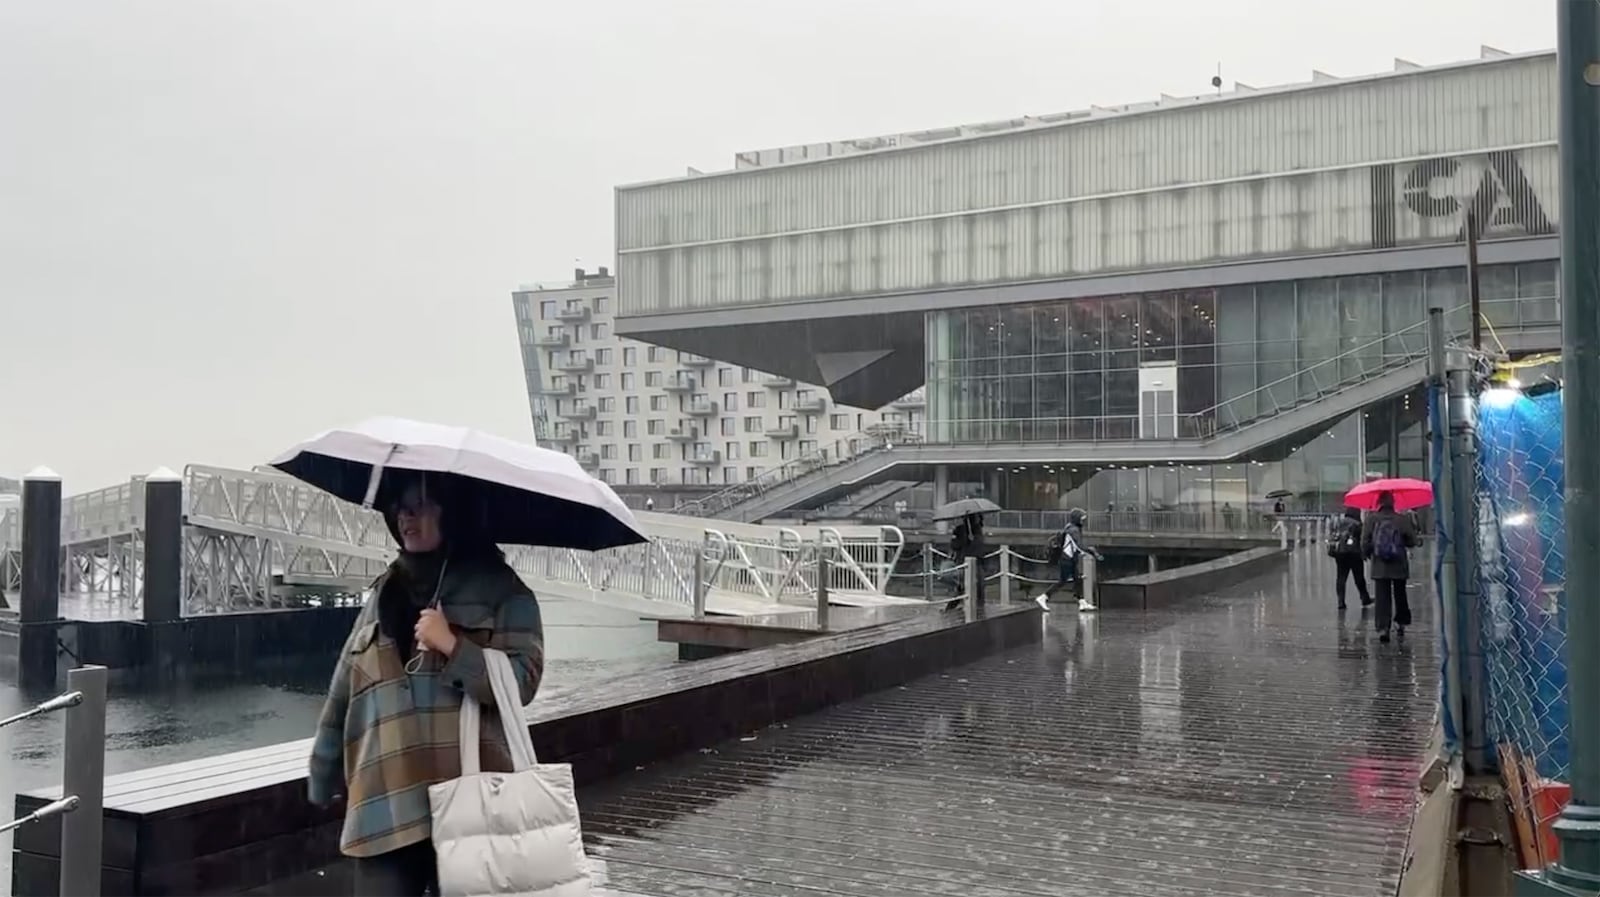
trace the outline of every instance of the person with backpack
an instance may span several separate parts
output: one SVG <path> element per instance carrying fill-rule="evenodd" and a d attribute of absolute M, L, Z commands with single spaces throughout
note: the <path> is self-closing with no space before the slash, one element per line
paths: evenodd
<path fill-rule="evenodd" d="M 1364 568 L 1362 549 L 1362 525 L 1360 509 L 1347 506 L 1343 516 L 1337 519 L 1332 528 L 1328 551 L 1330 556 L 1335 560 L 1337 570 L 1335 588 L 1338 601 L 1337 607 L 1342 610 L 1347 607 L 1345 598 L 1347 580 L 1353 577 L 1362 607 L 1372 606 L 1373 600 L 1369 593 Z"/>
<path fill-rule="evenodd" d="M 1047 561 L 1057 563 L 1059 580 L 1034 599 L 1044 611 L 1049 612 L 1049 601 L 1055 591 L 1067 585 L 1079 594 L 1078 609 L 1085 612 L 1097 610 L 1091 598 L 1082 594 L 1079 573 L 1079 562 L 1082 555 L 1087 552 L 1098 560 L 1104 560 L 1099 552 L 1086 544 L 1083 539 L 1083 528 L 1086 522 L 1086 513 L 1081 509 L 1074 508 L 1069 513 L 1065 527 L 1052 536 L 1047 547 Z"/>
<path fill-rule="evenodd" d="M 1403 639 L 1405 628 L 1412 620 L 1406 589 L 1409 572 L 1409 550 L 1419 545 L 1417 529 L 1410 517 L 1397 513 L 1392 492 L 1379 493 L 1377 510 L 1367 515 L 1362 526 L 1362 554 L 1370 563 L 1369 573 L 1373 582 L 1377 608 L 1374 622 L 1381 643 L 1389 643 L 1391 623 Z"/>

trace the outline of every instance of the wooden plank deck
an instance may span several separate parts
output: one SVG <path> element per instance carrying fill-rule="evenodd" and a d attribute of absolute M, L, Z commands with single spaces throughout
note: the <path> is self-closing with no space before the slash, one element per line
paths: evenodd
<path fill-rule="evenodd" d="M 1387 895 L 1395 893 L 1417 794 L 1417 779 L 1436 711 L 1437 665 L 1425 582 L 1413 590 L 1418 621 L 1407 643 L 1380 646 L 1361 612 L 1334 609 L 1331 562 L 1301 551 L 1287 568 L 1178 607 L 1148 613 L 1052 614 L 1043 645 L 1021 647 L 582 790 L 584 827 L 591 852 L 606 862 L 609 886 L 636 894 L 758 897 L 938 895 L 1029 897 L 1068 895 Z"/>

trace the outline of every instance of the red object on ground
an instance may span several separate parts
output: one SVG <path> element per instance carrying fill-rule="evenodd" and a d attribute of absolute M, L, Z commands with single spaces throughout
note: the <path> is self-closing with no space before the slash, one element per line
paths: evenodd
<path fill-rule="evenodd" d="M 1409 478 L 1391 478 L 1371 481 L 1355 486 L 1345 496 L 1345 504 L 1366 511 L 1377 510 L 1379 495 L 1385 492 L 1392 493 L 1395 500 L 1395 511 L 1406 511 L 1428 506 L 1433 503 L 1433 486 L 1427 481 Z"/>
<path fill-rule="evenodd" d="M 1533 807 L 1538 826 L 1539 846 L 1543 856 L 1550 862 L 1560 861 L 1560 843 L 1553 831 L 1553 824 L 1565 808 L 1570 799 L 1570 785 L 1566 783 L 1545 779 L 1533 788 Z"/>

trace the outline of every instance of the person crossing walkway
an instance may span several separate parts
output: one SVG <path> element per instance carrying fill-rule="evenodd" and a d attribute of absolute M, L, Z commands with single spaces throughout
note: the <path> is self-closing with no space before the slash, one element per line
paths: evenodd
<path fill-rule="evenodd" d="M 1090 596 L 1083 594 L 1080 572 L 1082 555 L 1086 552 L 1098 561 L 1104 558 L 1099 552 L 1085 543 L 1083 533 L 1087 515 L 1082 509 L 1074 508 L 1069 512 L 1067 524 L 1050 539 L 1046 560 L 1057 564 L 1058 580 L 1035 599 L 1036 603 L 1048 613 L 1050 599 L 1056 591 L 1065 586 L 1078 596 L 1078 609 L 1085 612 L 1097 610 Z"/>

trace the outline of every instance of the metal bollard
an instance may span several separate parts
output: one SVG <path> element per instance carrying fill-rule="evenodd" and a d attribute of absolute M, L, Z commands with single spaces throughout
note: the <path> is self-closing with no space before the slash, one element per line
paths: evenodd
<path fill-rule="evenodd" d="M 64 897 L 99 897 L 101 889 L 104 772 L 107 686 L 107 669 L 102 666 L 86 666 L 68 671 L 68 690 L 82 693 L 83 701 L 67 710 L 64 725 L 63 796 L 77 798 L 75 810 L 63 817 L 61 831 L 60 894 Z"/>
<path fill-rule="evenodd" d="M 1099 605 L 1096 599 L 1097 581 L 1097 561 L 1094 555 L 1087 553 L 1080 553 L 1079 560 L 1082 597 L 1092 604 Z"/>
<path fill-rule="evenodd" d="M 708 587 L 706 580 L 706 559 L 703 545 L 695 557 L 693 585 L 694 592 L 692 598 L 693 618 L 697 620 L 705 619 Z"/>
<path fill-rule="evenodd" d="M 1274 528 L 1278 531 L 1280 539 L 1280 549 L 1287 549 L 1289 545 L 1288 525 L 1283 521 L 1279 520 Z"/>
<path fill-rule="evenodd" d="M 1002 545 L 999 550 L 1000 588 L 1000 600 L 1002 606 L 1009 606 L 1011 602 L 1012 579 L 1011 574 L 1011 559 L 1012 555 L 1009 545 Z"/>
<path fill-rule="evenodd" d="M 826 555 L 819 553 L 817 560 L 817 585 L 816 604 L 817 626 L 819 631 L 827 631 L 829 624 L 829 617 L 830 605 L 828 585 L 829 562 Z"/>
<path fill-rule="evenodd" d="M 922 583 L 923 597 L 925 601 L 932 602 L 933 584 L 933 575 L 935 568 L 933 550 L 931 543 L 924 543 L 922 551 L 923 565 Z"/>

